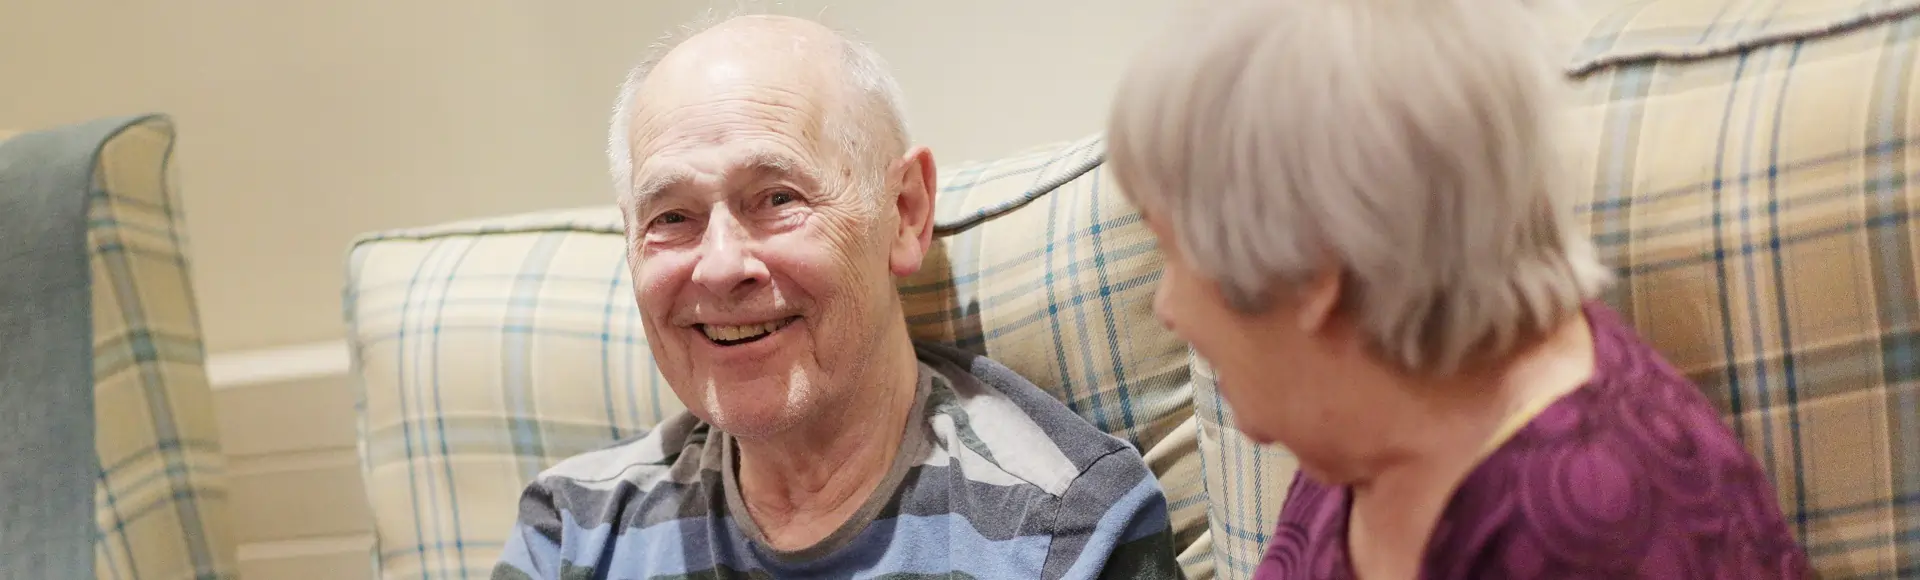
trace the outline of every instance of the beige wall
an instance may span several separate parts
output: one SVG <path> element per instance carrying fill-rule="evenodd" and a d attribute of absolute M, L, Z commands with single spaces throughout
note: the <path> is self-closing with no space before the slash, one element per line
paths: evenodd
<path fill-rule="evenodd" d="M 110 114 L 161 111 L 177 116 L 182 136 L 176 158 L 187 203 L 196 279 L 209 346 L 216 353 L 337 338 L 342 331 L 338 301 L 346 243 L 363 231 L 538 209 L 606 203 L 602 137 L 612 93 L 625 68 L 657 34 L 709 4 L 690 0 L 335 0 L 320 2 L 237 0 L 0 0 L 0 127 L 40 127 Z M 891 60 L 907 92 L 916 134 L 947 164 L 1096 131 L 1121 64 L 1173 0 L 845 0 L 788 2 L 781 12 L 813 14 L 866 36 Z"/>

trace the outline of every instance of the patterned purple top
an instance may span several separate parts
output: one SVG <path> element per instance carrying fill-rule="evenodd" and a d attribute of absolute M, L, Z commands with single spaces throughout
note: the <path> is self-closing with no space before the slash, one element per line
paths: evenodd
<path fill-rule="evenodd" d="M 1590 304 L 1585 308 L 1594 338 L 1597 371 L 1588 383 L 1545 408 L 1469 473 L 1442 513 L 1422 558 L 1420 578 L 1430 580 L 1497 578 L 1716 579 L 1810 578 L 1806 559 L 1783 520 L 1771 483 L 1702 394 L 1602 305 Z M 1348 490 L 1296 476 L 1269 549 L 1254 576 L 1256 580 L 1350 579 L 1354 576 L 1347 552 Z"/>

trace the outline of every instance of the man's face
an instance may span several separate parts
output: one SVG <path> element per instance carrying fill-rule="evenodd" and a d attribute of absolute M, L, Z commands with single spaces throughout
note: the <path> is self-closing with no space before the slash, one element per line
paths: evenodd
<path fill-rule="evenodd" d="M 723 69 L 717 83 L 683 105 L 645 108 L 635 116 L 634 199 L 624 207 L 634 288 L 652 352 L 668 384 L 696 416 L 731 434 L 749 437 L 781 433 L 847 396 L 848 389 L 863 384 L 890 322 L 899 327 L 901 314 L 890 274 L 890 250 L 901 222 L 885 191 L 870 191 L 887 179 L 862 179 L 846 156 L 822 147 L 824 105 L 800 91 L 780 91 L 726 77 Z M 865 169 L 893 174 L 892 168 Z"/>

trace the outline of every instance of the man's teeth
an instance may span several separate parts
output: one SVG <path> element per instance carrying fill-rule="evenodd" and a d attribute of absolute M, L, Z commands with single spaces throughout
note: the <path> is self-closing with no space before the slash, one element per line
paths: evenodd
<path fill-rule="evenodd" d="M 766 334 L 778 329 L 785 324 L 786 320 L 778 320 L 759 324 L 739 326 L 703 325 L 702 330 L 708 338 L 718 341 L 735 341 Z"/>

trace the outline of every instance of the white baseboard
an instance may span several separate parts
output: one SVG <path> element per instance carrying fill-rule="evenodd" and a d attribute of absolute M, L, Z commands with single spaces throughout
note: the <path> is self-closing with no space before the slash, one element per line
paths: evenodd
<path fill-rule="evenodd" d="M 372 535 L 319 537 L 285 541 L 245 544 L 239 546 L 237 557 L 241 577 L 251 580 L 372 580 L 373 572 L 370 557 L 375 544 Z"/>
<path fill-rule="evenodd" d="M 209 354 L 207 361 L 207 375 L 212 388 L 218 390 L 330 377 L 345 377 L 351 370 L 351 358 L 346 341 L 344 339 L 260 349 Z"/>

